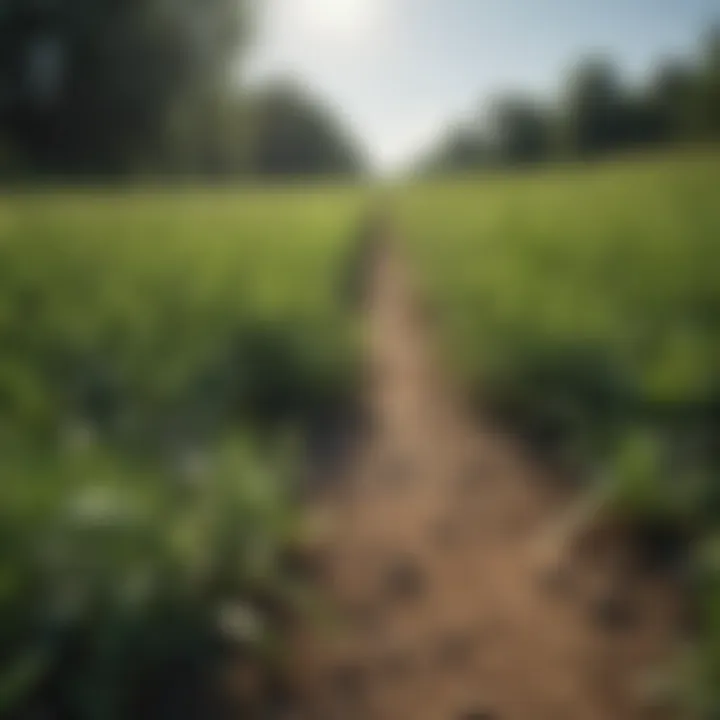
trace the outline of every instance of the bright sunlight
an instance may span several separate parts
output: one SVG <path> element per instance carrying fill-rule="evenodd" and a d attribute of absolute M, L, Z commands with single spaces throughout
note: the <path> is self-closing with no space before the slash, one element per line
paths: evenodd
<path fill-rule="evenodd" d="M 298 17 L 298 21 L 317 38 L 324 41 L 343 42 L 366 38 L 368 34 L 379 26 L 384 12 L 384 4 L 379 0 L 296 0 Z"/>

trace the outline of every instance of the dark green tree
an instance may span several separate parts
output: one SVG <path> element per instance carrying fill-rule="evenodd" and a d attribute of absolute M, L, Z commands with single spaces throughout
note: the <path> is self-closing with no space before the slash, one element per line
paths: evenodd
<path fill-rule="evenodd" d="M 677 61 L 665 61 L 655 74 L 650 84 L 649 93 L 649 101 L 655 109 L 658 126 L 658 140 L 665 142 L 679 141 L 692 138 L 699 132 L 698 121 L 699 108 L 698 101 L 698 83 L 697 72 L 685 63 Z"/>
<path fill-rule="evenodd" d="M 518 95 L 510 95 L 496 101 L 491 114 L 490 131 L 496 158 L 503 165 L 519 165 L 539 162 L 548 158 L 552 152 L 550 122 L 546 112 L 534 100 Z"/>
<path fill-rule="evenodd" d="M 356 144 L 339 121 L 322 102 L 294 84 L 283 80 L 270 85 L 254 98 L 251 144 L 251 165 L 253 172 L 262 175 L 276 176 L 311 175 L 355 175 L 363 170 L 363 157 Z"/>
<path fill-rule="evenodd" d="M 708 33 L 701 62 L 700 79 L 700 95 L 701 133 L 704 138 L 711 139 L 720 139 L 720 25 L 716 25 Z"/>
<path fill-rule="evenodd" d="M 247 23 L 243 0 L 5 0 L 0 7 L 0 134 L 34 172 L 69 174 L 119 174 L 161 166 L 173 152 L 172 143 L 181 140 L 168 131 L 174 114 L 198 107 L 198 97 L 214 96 L 229 81 L 228 70 L 241 45 Z M 189 132 L 194 122 L 186 123 Z"/>
<path fill-rule="evenodd" d="M 484 134 L 477 126 L 459 124 L 449 130 L 445 135 L 416 165 L 416 171 L 423 175 L 476 169 L 489 165 L 493 160 L 490 144 Z"/>
<path fill-rule="evenodd" d="M 605 59 L 592 59 L 580 64 L 570 79 L 569 89 L 564 111 L 564 145 L 572 156 L 589 157 L 603 154 L 619 145 L 622 137 L 625 107 L 625 99 L 617 70 Z"/>

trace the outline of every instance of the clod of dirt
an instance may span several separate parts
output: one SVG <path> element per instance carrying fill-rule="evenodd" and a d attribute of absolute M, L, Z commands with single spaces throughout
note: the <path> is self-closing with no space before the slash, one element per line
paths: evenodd
<path fill-rule="evenodd" d="M 360 603 L 349 609 L 349 615 L 352 623 L 356 629 L 363 633 L 373 633 L 378 631 L 382 622 L 382 616 L 381 609 L 373 603 L 368 602 L 366 603 Z"/>
<path fill-rule="evenodd" d="M 638 618 L 636 613 L 628 601 L 621 596 L 617 591 L 608 591 L 594 600 L 591 610 L 593 619 L 597 625 L 606 630 L 613 631 L 626 631 L 631 629 L 637 624 Z"/>
<path fill-rule="evenodd" d="M 497 715 L 488 709 L 474 708 L 460 713 L 457 717 L 457 720 L 497 720 Z"/>
<path fill-rule="evenodd" d="M 456 543 L 459 539 L 460 534 L 460 529 L 455 521 L 449 518 L 444 518 L 436 523 L 432 529 L 432 536 L 434 541 L 441 547 L 449 547 Z"/>
<path fill-rule="evenodd" d="M 363 698 L 367 689 L 367 674 L 364 667 L 358 664 L 351 663 L 346 665 L 341 665 L 333 669 L 331 676 L 331 682 L 336 694 L 349 702 L 358 702 Z"/>
<path fill-rule="evenodd" d="M 554 564 L 542 569 L 538 577 L 538 581 L 542 590 L 551 595 L 556 596 L 565 596 L 571 593 L 573 586 L 573 577 L 569 568 L 563 565 Z"/>
<path fill-rule="evenodd" d="M 451 670 L 459 669 L 468 663 L 471 658 L 475 648 L 475 640 L 470 632 L 451 632 L 442 637 L 437 646 L 437 660 L 443 668 Z"/>
<path fill-rule="evenodd" d="M 387 653 L 379 662 L 379 669 L 384 677 L 393 680 L 397 680 L 409 675 L 413 666 L 413 657 L 409 652 L 405 652 L 401 650 L 395 650 Z"/>
<path fill-rule="evenodd" d="M 408 462 L 400 458 L 396 458 L 388 463 L 384 476 L 387 488 L 400 489 L 407 487 L 410 483 L 412 479 L 411 465 Z"/>
<path fill-rule="evenodd" d="M 319 551 L 300 547 L 302 548 L 294 548 L 286 552 L 283 562 L 284 569 L 289 576 L 305 581 L 317 582 L 322 578 L 327 570 L 327 558 Z"/>
<path fill-rule="evenodd" d="M 487 466 L 481 463 L 473 463 L 464 468 L 458 480 L 459 489 L 466 493 L 478 491 L 488 476 L 489 470 Z"/>
<path fill-rule="evenodd" d="M 423 594 L 426 586 L 426 578 L 424 573 L 414 560 L 410 558 L 401 558 L 394 561 L 388 568 L 385 574 L 384 582 L 388 593 L 393 599 L 404 600 L 412 600 Z"/>

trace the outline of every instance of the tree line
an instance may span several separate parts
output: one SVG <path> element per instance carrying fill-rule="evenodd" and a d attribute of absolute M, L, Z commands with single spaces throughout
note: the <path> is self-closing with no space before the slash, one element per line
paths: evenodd
<path fill-rule="evenodd" d="M 239 67 L 254 32 L 249 0 L 4 0 L 0 5 L 0 180 L 155 176 L 230 177 L 361 172 L 363 155 L 338 118 L 321 101 L 291 82 L 275 82 L 252 92 L 240 82 Z"/>
<path fill-rule="evenodd" d="M 469 122 L 459 123 L 449 130 L 437 145 L 424 155 L 417 168 L 422 172 L 439 172 L 486 167 L 500 167 L 530 165 L 558 159 L 591 159 L 630 149 L 720 140 L 720 26 L 709 32 L 692 59 L 686 61 L 675 59 L 660 62 L 645 82 L 635 85 L 625 82 L 618 68 L 607 58 L 590 58 L 578 64 L 566 80 L 565 91 L 559 100 L 553 101 L 522 93 L 514 93 L 495 98 L 481 115 Z"/>

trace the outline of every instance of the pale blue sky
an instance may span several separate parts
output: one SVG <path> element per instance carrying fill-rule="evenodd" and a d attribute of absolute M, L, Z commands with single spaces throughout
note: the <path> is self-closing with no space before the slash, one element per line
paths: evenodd
<path fill-rule="evenodd" d="M 696 44 L 703 30 L 720 18 L 720 0 L 263 0 L 258 37 L 248 65 L 252 78 L 292 74 L 339 108 L 380 168 L 396 167 L 439 133 L 448 121 L 475 111 L 481 102 L 501 90 L 524 89 L 546 93 L 560 92 L 559 80 L 580 56 L 595 53 L 609 53 L 631 77 L 642 76 L 658 56 L 687 54 Z"/>

